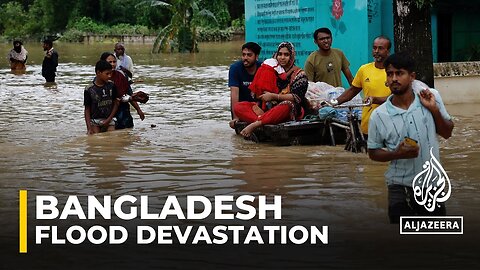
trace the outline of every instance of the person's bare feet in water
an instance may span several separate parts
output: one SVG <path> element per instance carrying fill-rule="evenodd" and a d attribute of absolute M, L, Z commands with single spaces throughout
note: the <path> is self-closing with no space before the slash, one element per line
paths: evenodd
<path fill-rule="evenodd" d="M 264 112 L 258 105 L 254 105 L 252 108 L 253 112 L 258 116 L 263 115 L 264 113 Z"/>
<path fill-rule="evenodd" d="M 233 129 L 235 129 L 235 125 L 237 121 L 238 123 L 239 119 L 234 119 L 229 122 L 229 126 Z"/>
<path fill-rule="evenodd" d="M 247 138 L 251 136 L 254 130 L 259 127 L 262 126 L 262 122 L 260 121 L 255 121 L 244 128 L 240 133 L 243 137 Z"/>

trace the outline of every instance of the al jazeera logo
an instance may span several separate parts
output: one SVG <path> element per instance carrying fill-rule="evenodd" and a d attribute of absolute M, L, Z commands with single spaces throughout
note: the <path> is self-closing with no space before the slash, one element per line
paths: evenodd
<path fill-rule="evenodd" d="M 440 163 L 433 154 L 431 147 L 430 152 L 430 160 L 424 161 L 423 170 L 414 177 L 412 185 L 415 200 L 419 205 L 424 207 L 430 213 L 434 212 L 436 208 L 444 207 L 441 203 L 445 202 L 450 198 L 451 192 L 451 186 L 450 179 Z M 463 234 L 463 216 L 404 216 L 400 218 L 400 234 Z"/>

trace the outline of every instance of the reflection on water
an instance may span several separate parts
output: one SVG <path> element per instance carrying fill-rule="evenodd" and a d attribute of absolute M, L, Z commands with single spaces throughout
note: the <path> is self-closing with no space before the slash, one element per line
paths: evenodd
<path fill-rule="evenodd" d="M 240 43 L 204 45 L 202 54 L 150 55 L 148 46 L 140 45 L 127 46 L 127 51 L 135 60 L 135 77 L 144 81 L 134 85 L 134 91 L 140 90 L 150 94 L 150 101 L 141 107 L 147 117 L 142 123 L 134 112 L 135 129 L 86 136 L 83 114 L 83 89 L 94 76 L 93 65 L 100 53 L 114 46 L 109 44 L 93 45 L 87 50 L 84 45 L 61 44 L 57 46 L 60 56 L 56 88 L 44 87 L 44 78 L 40 75 L 42 55 L 41 48 L 30 48 L 29 64 L 25 75 L 12 75 L 7 65 L 0 66 L 0 148 L 0 210 L 7 218 L 0 219 L 3 235 L 16 235 L 17 189 L 26 188 L 34 192 L 62 195 L 138 195 L 163 196 L 173 194 L 179 197 L 192 194 L 210 196 L 226 194 L 283 195 L 283 222 L 293 224 L 301 222 L 330 226 L 334 243 L 348 247 L 346 239 L 360 231 L 364 240 L 375 239 L 375 235 L 385 233 L 397 235 L 397 229 L 387 224 L 385 185 L 383 175 L 387 165 L 370 161 L 366 155 L 345 152 L 341 147 L 317 146 L 276 147 L 268 145 L 258 145 L 240 138 L 228 127 L 229 114 L 228 66 L 239 54 Z M 452 181 L 453 195 L 447 203 L 449 214 L 465 215 L 466 233 L 480 225 L 478 192 L 480 188 L 479 174 L 480 113 L 475 105 L 456 105 L 447 107 L 455 119 L 456 125 L 453 138 L 441 142 L 442 163 Z M 160 205 L 153 203 L 152 208 L 159 209 Z M 385 247 L 391 239 L 384 241 Z M 368 251 L 376 252 L 374 247 Z"/>

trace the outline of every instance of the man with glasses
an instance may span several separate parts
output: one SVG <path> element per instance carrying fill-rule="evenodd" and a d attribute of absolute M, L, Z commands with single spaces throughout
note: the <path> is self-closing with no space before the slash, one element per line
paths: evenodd
<path fill-rule="evenodd" d="M 353 76 L 349 68 L 350 63 L 349 62 L 342 51 L 331 47 L 332 43 L 332 32 L 327 28 L 319 28 L 313 34 L 315 45 L 316 43 L 319 49 L 311 53 L 307 59 L 304 67 L 308 80 L 314 82 L 323 82 L 336 87 L 342 86 L 341 75 L 341 70 L 351 86 L 353 80 Z"/>

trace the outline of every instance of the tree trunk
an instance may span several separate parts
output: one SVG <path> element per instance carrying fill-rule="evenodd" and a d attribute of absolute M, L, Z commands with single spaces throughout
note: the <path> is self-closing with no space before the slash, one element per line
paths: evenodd
<path fill-rule="evenodd" d="M 431 18 L 430 7 L 427 3 L 420 8 L 419 9 L 413 0 L 393 0 L 394 20 L 394 36 L 395 52 L 408 52 L 414 59 L 416 63 L 416 69 L 417 79 L 421 80 L 431 87 L 434 87 L 433 66 L 432 40 L 431 27 Z"/>

